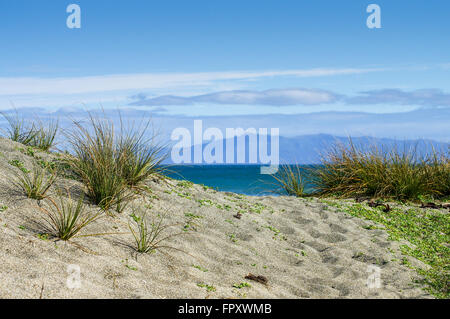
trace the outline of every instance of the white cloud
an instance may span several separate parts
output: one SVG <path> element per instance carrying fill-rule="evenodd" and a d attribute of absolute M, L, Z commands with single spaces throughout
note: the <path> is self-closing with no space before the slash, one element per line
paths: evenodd
<path fill-rule="evenodd" d="M 237 90 L 229 91 L 216 92 L 208 94 L 185 97 L 169 95 L 170 96 L 161 96 L 153 98 L 145 98 L 142 94 L 135 97 L 139 100 L 130 105 L 144 106 L 143 105 L 151 106 L 172 105 L 186 105 L 196 103 L 221 104 L 260 105 L 282 106 L 295 105 L 315 105 L 335 102 L 339 100 L 340 96 L 329 91 L 314 89 L 288 88 L 289 89 L 274 89 L 262 91 Z"/>
<path fill-rule="evenodd" d="M 425 107 L 450 107 L 450 94 L 443 91 L 444 90 L 433 88 L 431 89 L 422 89 L 411 91 L 405 91 L 397 89 L 388 89 L 376 90 L 361 92 L 361 95 L 353 97 L 347 99 L 347 102 L 351 104 L 381 104 L 386 103 L 400 105 L 417 105 Z"/>
<path fill-rule="evenodd" d="M 152 89 L 158 89 L 173 88 L 189 86 L 208 86 L 213 84 L 217 81 L 244 80 L 252 80 L 264 78 L 288 76 L 299 77 L 314 77 L 364 73 L 380 71 L 384 69 L 373 69 L 369 68 L 363 69 L 352 68 L 330 69 L 319 68 L 317 69 L 274 71 L 241 71 L 219 72 L 187 73 L 159 73 L 137 74 L 108 75 L 98 76 L 76 77 L 41 78 L 37 77 L 0 77 L 0 95 L 14 96 L 19 95 L 50 94 L 80 94 L 98 92 Z"/>

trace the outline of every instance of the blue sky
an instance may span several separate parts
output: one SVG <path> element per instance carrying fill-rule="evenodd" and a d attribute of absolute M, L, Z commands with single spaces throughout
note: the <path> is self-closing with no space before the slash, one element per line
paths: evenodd
<path fill-rule="evenodd" d="M 188 117 L 222 119 L 232 128 L 234 121 L 257 116 L 261 120 L 256 125 L 271 127 L 284 123 L 270 121 L 277 115 L 311 118 L 311 114 L 326 112 L 329 120 L 323 126 L 318 122 L 307 131 L 293 127 L 279 128 L 290 135 L 322 132 L 326 133 L 386 136 L 401 138 L 421 137 L 450 140 L 448 109 L 450 105 L 450 18 L 450 2 L 436 0 L 398 1 L 261 1 L 216 1 L 88 0 L 54 1 L 0 0 L 0 109 L 16 108 L 41 108 L 49 112 L 58 110 L 62 113 L 85 108 L 104 107 L 148 111 L 177 125 L 174 119 Z M 66 25 L 66 8 L 71 2 L 81 6 L 81 29 L 69 29 Z M 376 2 L 381 8 L 382 29 L 368 29 L 366 6 Z M 366 113 L 367 123 L 375 116 L 379 124 L 361 127 L 355 114 Z M 396 118 L 399 130 L 386 129 L 378 119 L 384 115 L 387 123 Z M 406 126 L 399 113 L 413 122 Z M 435 116 L 440 109 L 442 116 Z"/>

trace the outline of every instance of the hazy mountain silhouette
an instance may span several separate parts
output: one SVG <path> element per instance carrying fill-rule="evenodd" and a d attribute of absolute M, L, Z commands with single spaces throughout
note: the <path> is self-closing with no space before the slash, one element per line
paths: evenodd
<path fill-rule="evenodd" d="M 349 145 L 349 137 L 341 137 L 325 134 L 317 134 L 313 135 L 306 135 L 294 137 L 279 137 L 279 147 L 280 163 L 287 163 L 312 164 L 320 163 L 321 157 L 328 150 L 336 144 Z M 408 150 L 413 150 L 419 154 L 431 153 L 434 149 L 440 152 L 445 152 L 448 154 L 450 143 L 440 142 L 429 140 L 398 140 L 386 138 L 362 137 L 354 137 L 351 140 L 354 145 L 362 149 L 368 149 L 372 147 L 376 147 L 381 150 L 387 150 L 395 147 L 401 152 Z M 245 148 L 245 164 L 249 164 L 249 137 L 246 137 Z M 237 154 L 243 154 L 238 151 L 237 141 L 235 137 L 234 146 L 235 164 L 242 164 L 237 162 Z M 225 163 L 227 144 L 227 140 L 222 140 L 223 150 L 223 163 Z M 194 147 L 191 147 L 191 163 L 194 163 Z M 271 144 L 270 138 L 268 141 L 269 154 L 270 154 Z M 204 150 L 209 143 L 204 143 L 202 149 Z M 166 163 L 173 163 L 173 161 L 169 158 Z M 256 163 L 260 163 L 258 155 Z M 202 164 L 208 164 L 203 161 Z M 211 152 L 214 156 L 214 151 Z"/>

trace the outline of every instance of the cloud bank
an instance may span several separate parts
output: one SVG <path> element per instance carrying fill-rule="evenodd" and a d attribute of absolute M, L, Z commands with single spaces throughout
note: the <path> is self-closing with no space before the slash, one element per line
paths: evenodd
<path fill-rule="evenodd" d="M 124 90 L 155 89 L 200 86 L 209 86 L 217 81 L 246 80 L 265 79 L 263 78 L 290 76 L 295 77 L 315 77 L 341 75 L 369 73 L 370 72 L 382 71 L 385 69 L 355 68 L 348 68 L 332 69 L 319 68 L 315 69 L 294 70 L 272 71 L 241 71 L 219 72 L 175 73 L 150 73 L 73 77 L 46 78 L 24 77 L 20 78 L 14 77 L 0 77 L 0 95 L 52 94 L 76 94 L 111 91 Z"/>
<path fill-rule="evenodd" d="M 406 91 L 395 89 L 385 89 L 381 90 L 376 90 L 360 92 L 360 96 L 347 98 L 347 103 L 354 104 L 386 104 L 409 105 L 417 105 L 427 107 L 437 107 L 442 106 L 446 107 L 450 106 L 450 94 L 446 93 L 439 89 L 422 89 L 408 92 Z"/>
<path fill-rule="evenodd" d="M 142 94 L 130 97 L 138 100 L 129 104 L 136 106 L 159 106 L 182 105 L 189 105 L 197 103 L 210 104 L 227 104 L 285 106 L 296 105 L 318 105 L 338 102 L 339 101 L 349 105 L 365 105 L 380 104 L 403 105 L 412 105 L 424 107 L 450 107 L 450 94 L 446 93 L 439 89 L 423 89 L 412 91 L 405 91 L 397 89 L 385 89 L 359 92 L 359 95 L 353 96 L 347 96 L 329 91 L 317 89 L 289 88 L 287 89 L 273 89 L 262 91 L 241 90 L 223 91 L 200 95 L 186 97 L 171 95 L 166 95 L 150 98 Z"/>
<path fill-rule="evenodd" d="M 341 97 L 334 93 L 328 91 L 315 89 L 293 89 L 274 89 L 262 91 L 239 90 L 218 92 L 207 94 L 188 97 L 184 97 L 168 95 L 152 98 L 143 98 L 142 94 L 138 97 L 138 101 L 131 103 L 131 105 L 140 106 L 187 105 L 197 103 L 228 104 L 263 105 L 279 106 L 298 105 L 313 105 L 337 102 Z"/>

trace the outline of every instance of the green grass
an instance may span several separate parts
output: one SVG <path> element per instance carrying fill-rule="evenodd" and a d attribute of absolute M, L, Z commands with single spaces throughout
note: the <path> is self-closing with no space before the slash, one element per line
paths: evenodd
<path fill-rule="evenodd" d="M 36 129 L 36 133 L 31 141 L 27 145 L 37 148 L 44 151 L 48 151 L 55 145 L 55 141 L 57 134 L 59 130 L 59 120 L 50 120 L 45 124 L 40 122 Z"/>
<path fill-rule="evenodd" d="M 37 134 L 37 129 L 34 123 L 28 124 L 30 123 L 25 122 L 24 118 L 19 116 L 18 112 L 16 110 L 15 116 L 2 112 L 0 114 L 4 117 L 8 124 L 7 130 L 3 132 L 3 136 L 12 140 L 13 141 L 26 145 L 30 145 L 33 140 Z"/>
<path fill-rule="evenodd" d="M 56 175 L 54 171 L 49 171 L 35 164 L 33 168 L 32 172 L 21 170 L 19 172 L 13 171 L 16 175 L 16 179 L 14 182 L 18 188 L 20 188 L 26 195 L 28 197 L 32 199 L 41 200 L 45 198 L 47 193 L 50 188 L 54 183 L 56 179 Z"/>
<path fill-rule="evenodd" d="M 132 223 L 129 223 L 129 228 L 135 240 L 135 244 L 133 247 L 138 253 L 152 253 L 158 249 L 165 248 L 175 248 L 162 244 L 167 240 L 172 237 L 179 235 L 179 233 L 165 234 L 168 228 L 175 225 L 167 225 L 163 224 L 164 217 L 159 215 L 151 221 L 147 218 L 147 212 L 144 210 L 132 212 Z"/>
<path fill-rule="evenodd" d="M 91 200 L 105 210 L 115 206 L 119 209 L 122 205 L 125 199 L 129 197 L 126 192 L 127 190 L 127 184 L 121 173 L 121 164 L 118 160 L 119 156 L 117 142 L 115 135 L 114 127 L 110 121 L 95 118 L 91 115 L 90 117 L 89 126 L 85 127 L 80 123 L 74 123 L 75 127 L 69 134 L 69 141 L 72 148 L 73 156 L 68 156 L 67 161 L 70 166 L 86 186 L 88 195 Z"/>
<path fill-rule="evenodd" d="M 449 245 L 450 239 L 450 214 L 436 210 L 430 210 L 394 208 L 388 213 L 384 213 L 381 208 L 370 208 L 363 204 L 341 204 L 327 200 L 327 204 L 337 207 L 342 210 L 351 215 L 373 221 L 384 225 L 387 232 L 391 240 L 405 240 L 413 245 L 401 245 L 402 254 L 414 257 L 430 266 L 430 269 L 415 268 L 419 274 L 424 277 L 423 284 L 425 284 L 427 291 L 440 298 L 450 298 L 450 249 Z"/>
<path fill-rule="evenodd" d="M 321 195 L 344 197 L 362 197 L 387 198 L 404 201 L 409 200 L 418 200 L 424 196 L 432 198 L 442 198 L 450 196 L 450 159 L 447 153 L 440 154 L 435 151 L 425 155 L 419 155 L 414 148 L 401 150 L 387 147 L 364 149 L 353 144 L 350 139 L 350 146 L 338 145 L 325 154 L 321 165 L 312 170 L 313 183 L 316 187 L 317 193 Z"/>
<path fill-rule="evenodd" d="M 121 134 L 118 139 L 118 150 L 117 155 L 118 159 L 121 164 L 121 173 L 126 182 L 127 185 L 132 188 L 142 189 L 141 187 L 146 180 L 153 174 L 159 174 L 163 172 L 163 169 L 160 164 L 169 155 L 164 150 L 164 145 L 157 142 L 157 135 L 153 132 L 150 138 L 146 137 L 151 122 L 147 122 L 144 126 L 136 127 L 132 130 L 124 133 L 121 127 Z"/>
<path fill-rule="evenodd" d="M 143 128 L 133 125 L 129 131 L 125 131 L 122 122 L 118 134 L 113 123 L 110 119 L 101 119 L 90 114 L 88 125 L 83 125 L 78 122 L 74 123 L 74 129 L 68 134 L 73 154 L 67 157 L 68 164 L 84 183 L 88 190 L 88 196 L 103 209 L 108 209 L 115 206 L 118 211 L 122 211 L 127 201 L 138 191 L 145 191 L 146 187 L 145 182 L 150 175 L 159 173 L 159 165 L 165 157 L 161 147 L 155 144 L 155 137 L 153 133 L 150 138 L 146 138 L 149 129 L 148 122 Z M 133 192 L 128 191 L 133 188 Z"/>
<path fill-rule="evenodd" d="M 72 200 L 70 197 L 67 199 L 59 192 L 57 201 L 51 198 L 47 198 L 47 203 L 46 207 L 40 207 L 41 211 L 45 214 L 45 220 L 48 226 L 49 233 L 62 240 L 66 241 L 76 236 L 96 236 L 102 234 L 78 235 L 84 228 L 102 216 L 102 211 L 94 212 L 89 212 L 87 207 L 83 204 L 83 197 L 81 197 L 76 201 Z"/>
<path fill-rule="evenodd" d="M 3 136 L 12 140 L 28 146 L 32 146 L 44 151 L 49 151 L 54 145 L 56 136 L 59 129 L 58 121 L 51 120 L 46 123 L 40 122 L 37 124 L 33 121 L 25 121 L 23 117 L 20 117 L 16 110 L 15 116 L 2 112 L 0 113 L 6 120 L 8 124 L 7 130 L 3 132 Z"/>
<path fill-rule="evenodd" d="M 299 165 L 281 165 L 277 173 L 272 175 L 275 180 L 274 184 L 277 189 L 279 193 L 284 194 L 291 196 L 295 196 L 300 197 L 304 196 L 305 184 L 303 176 Z"/>

